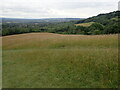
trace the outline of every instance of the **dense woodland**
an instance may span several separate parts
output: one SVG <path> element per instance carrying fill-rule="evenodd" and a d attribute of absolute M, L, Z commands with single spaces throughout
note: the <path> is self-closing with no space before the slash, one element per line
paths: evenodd
<path fill-rule="evenodd" d="M 8 35 L 19 34 L 23 33 L 40 32 L 48 32 L 52 33 L 69 34 L 77 34 L 90 35 L 107 34 L 115 34 L 120 32 L 119 21 L 119 19 L 120 11 L 116 11 L 114 12 L 113 12 L 105 14 L 100 14 L 97 16 L 91 17 L 87 19 L 79 20 L 78 19 L 70 21 L 58 21 L 50 22 L 52 21 L 46 22 L 48 21 L 44 22 L 45 21 L 41 22 L 18 22 L 20 23 L 16 22 L 11 22 L 9 21 L 10 22 L 5 21 L 5 23 L 3 20 L 2 29 L 3 27 L 2 32 L 2 34 L 3 36 Z M 74 24 L 89 23 L 91 22 L 95 22 L 91 25 L 86 27 L 84 26 L 77 26 Z"/>

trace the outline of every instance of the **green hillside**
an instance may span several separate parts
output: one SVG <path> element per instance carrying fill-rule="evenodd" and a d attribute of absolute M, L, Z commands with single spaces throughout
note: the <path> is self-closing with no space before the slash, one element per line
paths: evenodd
<path fill-rule="evenodd" d="M 96 16 L 91 17 L 87 19 L 81 20 L 78 21 L 77 24 L 80 23 L 85 23 L 92 22 L 96 22 L 100 23 L 104 25 L 112 24 L 118 22 L 118 16 L 120 13 L 120 11 L 115 11 L 113 12 L 112 12 L 104 14 L 100 14 Z"/>
<path fill-rule="evenodd" d="M 96 16 L 91 17 L 87 19 L 77 21 L 76 24 L 80 24 L 78 25 L 92 22 L 96 22 L 94 23 L 92 23 L 94 24 L 89 27 L 85 29 L 87 29 L 87 34 L 104 34 L 119 33 L 120 32 L 120 28 L 118 24 L 119 24 L 119 19 L 120 11 L 116 11 L 112 12 L 104 14 L 100 14 Z M 81 29 L 80 26 L 79 28 Z"/>

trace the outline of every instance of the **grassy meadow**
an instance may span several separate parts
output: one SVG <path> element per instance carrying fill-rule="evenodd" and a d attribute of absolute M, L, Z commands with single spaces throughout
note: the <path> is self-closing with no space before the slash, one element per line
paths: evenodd
<path fill-rule="evenodd" d="M 91 26 L 94 22 L 88 22 L 90 23 L 85 23 L 75 24 L 76 26 L 80 26 L 87 27 Z"/>
<path fill-rule="evenodd" d="M 3 42 L 3 88 L 114 88 L 118 87 L 118 35 L 64 35 L 60 34 L 44 33 L 30 33 L 28 34 L 23 34 L 17 35 L 5 36 L 2 38 Z"/>

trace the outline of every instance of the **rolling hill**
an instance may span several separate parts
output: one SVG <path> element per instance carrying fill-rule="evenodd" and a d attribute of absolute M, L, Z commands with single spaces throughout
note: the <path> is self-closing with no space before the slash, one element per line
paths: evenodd
<path fill-rule="evenodd" d="M 82 20 L 77 21 L 76 24 L 82 23 L 95 22 L 102 23 L 100 24 L 106 25 L 110 24 L 115 23 L 117 22 L 118 24 L 118 20 L 120 13 L 120 11 L 116 11 L 112 12 L 103 14 L 98 14 L 100 15 L 95 16 Z"/>
<path fill-rule="evenodd" d="M 114 34 L 115 35 L 91 35 L 93 36 L 87 35 L 65 35 L 49 33 L 30 33 L 28 34 L 23 34 L 17 35 L 5 36 L 2 38 L 3 44 L 2 56 L 3 58 L 3 78 L 3 83 L 2 81 L 3 88 L 118 88 L 119 81 L 118 80 L 118 36 Z"/>

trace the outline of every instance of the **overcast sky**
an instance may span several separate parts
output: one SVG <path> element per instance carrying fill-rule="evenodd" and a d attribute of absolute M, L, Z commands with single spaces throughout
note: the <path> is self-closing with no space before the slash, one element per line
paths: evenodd
<path fill-rule="evenodd" d="M 106 13 L 118 10 L 118 1 L 120 0 L 2 0 L 0 6 L 0 11 L 2 11 L 2 13 L 0 17 L 13 18 L 85 18 L 89 17 L 94 16 L 101 13 Z"/>

